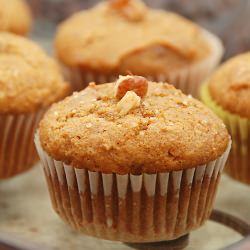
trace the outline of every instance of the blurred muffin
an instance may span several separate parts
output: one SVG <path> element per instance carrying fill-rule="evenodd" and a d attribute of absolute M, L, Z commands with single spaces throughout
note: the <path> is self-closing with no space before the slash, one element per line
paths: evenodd
<path fill-rule="evenodd" d="M 197 86 L 211 71 L 217 64 L 221 57 L 223 50 L 220 40 L 211 34 L 185 18 L 173 13 L 160 10 L 148 9 L 141 1 L 135 0 L 115 0 L 102 3 L 89 10 L 82 11 L 74 15 L 60 25 L 57 32 L 55 40 L 55 49 L 58 59 L 64 67 L 66 77 L 74 84 L 73 87 L 76 91 L 82 89 L 91 81 L 101 83 L 114 80 L 120 74 L 126 74 L 130 72 L 133 74 L 145 76 L 156 81 L 168 81 L 186 93 L 196 96 Z"/>
<path fill-rule="evenodd" d="M 51 59 L 34 43 L 24 38 L 8 33 L 1 33 L 0 36 L 0 179 L 11 177 L 30 168 L 37 158 L 34 146 L 33 139 L 34 131 L 39 120 L 47 107 L 52 103 L 64 97 L 68 91 L 69 87 L 64 81 L 55 62 Z"/>
<path fill-rule="evenodd" d="M 145 78 L 136 76 L 121 77 L 116 83 L 97 85 L 93 83 L 83 91 L 76 93 L 55 105 L 48 111 L 40 124 L 38 133 L 35 140 L 38 152 L 42 161 L 53 205 L 57 213 L 74 228 L 83 233 L 102 238 L 127 242 L 149 242 L 175 239 L 202 225 L 210 214 L 221 171 L 223 167 L 230 148 L 230 139 L 224 124 L 210 111 L 198 101 L 165 83 L 148 82 Z"/>
<path fill-rule="evenodd" d="M 244 183 L 250 184 L 250 164 L 249 166 L 250 158 L 250 53 L 243 53 L 227 61 L 220 67 L 202 87 L 202 98 L 205 104 L 211 108 L 216 114 L 222 118 L 232 136 L 233 144 L 231 152 L 225 170 L 230 176 Z"/>
<path fill-rule="evenodd" d="M 14 33 L 21 35 L 25 35 L 26 34 L 30 31 L 32 22 L 31 13 L 29 7 L 26 2 L 27 1 L 21 0 L 0 0 L 0 31 L 6 31 Z"/>

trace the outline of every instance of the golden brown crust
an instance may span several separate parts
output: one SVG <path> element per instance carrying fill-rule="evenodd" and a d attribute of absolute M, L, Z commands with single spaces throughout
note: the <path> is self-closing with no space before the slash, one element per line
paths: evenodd
<path fill-rule="evenodd" d="M 211 95 L 216 102 L 226 110 L 228 111 L 250 119 L 250 56 L 250 52 L 241 54 L 229 60 L 222 65 L 211 77 L 208 83 L 209 85 L 209 90 Z"/>
<path fill-rule="evenodd" d="M 157 10 L 145 9 L 144 15 L 138 20 L 132 20 L 121 15 L 120 11 L 113 10 L 108 3 L 102 3 L 92 9 L 78 13 L 67 20 L 60 25 L 56 36 L 55 43 L 56 52 L 59 59 L 65 64 L 72 67 L 79 67 L 105 73 L 112 71 L 125 73 L 127 69 L 131 70 L 133 74 L 141 74 L 147 72 L 152 74 L 165 73 L 169 71 L 169 69 L 174 70 L 184 67 L 200 60 L 208 56 L 210 48 L 198 26 L 184 18 L 173 13 Z"/>
<path fill-rule="evenodd" d="M 142 98 L 141 106 L 131 109 L 125 116 L 117 110 L 118 99 L 114 97 L 114 84 L 92 85 L 80 92 L 76 93 L 55 105 L 49 110 L 40 124 L 40 138 L 43 149 L 53 158 L 79 168 L 86 168 L 94 171 L 111 172 L 120 174 L 145 172 L 152 173 L 159 171 L 169 171 L 195 167 L 209 162 L 218 158 L 228 146 L 229 138 L 227 131 L 222 121 L 198 101 L 189 96 L 186 96 L 172 86 L 167 84 L 149 82 L 147 97 Z"/>
<path fill-rule="evenodd" d="M 14 33 L 21 35 L 25 35 L 29 32 L 31 28 L 32 22 L 31 12 L 28 5 L 25 0 L 0 0 L 0 31 L 6 31 Z"/>
<path fill-rule="evenodd" d="M 64 97 L 68 92 L 69 88 L 68 84 L 64 82 L 57 65 L 52 59 L 48 57 L 42 49 L 34 43 L 22 37 L 8 33 L 1 33 L 0 36 L 0 113 L 24 113 L 36 111 L 37 109 L 48 106 L 52 103 Z"/>

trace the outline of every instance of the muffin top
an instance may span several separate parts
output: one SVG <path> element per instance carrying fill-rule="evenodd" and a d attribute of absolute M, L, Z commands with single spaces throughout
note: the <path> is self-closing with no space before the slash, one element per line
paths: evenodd
<path fill-rule="evenodd" d="M 24 0 L 0 0 L 0 31 L 6 31 L 15 33 L 20 35 L 24 35 L 25 34 L 30 30 L 32 21 L 30 10 L 27 4 Z"/>
<path fill-rule="evenodd" d="M 40 124 L 39 131 L 40 141 L 43 148 L 49 155 L 55 159 L 72 165 L 77 168 L 84 168 L 94 171 L 123 174 L 132 173 L 154 173 L 158 171 L 169 171 L 190 168 L 207 163 L 220 157 L 228 146 L 229 136 L 223 122 L 201 103 L 190 96 L 185 95 L 171 85 L 163 83 L 148 82 L 145 78 L 136 76 L 120 77 L 116 83 L 110 83 L 99 85 L 92 83 L 84 90 L 80 92 L 76 92 L 71 96 L 52 106 L 46 114 Z"/>
<path fill-rule="evenodd" d="M 223 64 L 211 77 L 208 82 L 209 92 L 213 99 L 221 106 L 226 110 L 239 115 L 243 117 L 250 118 L 250 56 L 249 52 L 237 56 L 232 58 Z"/>
<path fill-rule="evenodd" d="M 78 66 L 92 70 L 105 72 L 115 70 L 123 63 L 132 64 L 133 62 L 128 62 L 125 60 L 131 57 L 138 63 L 137 54 L 140 58 L 142 52 L 147 51 L 147 53 L 142 55 L 151 59 L 151 64 L 156 62 L 155 54 L 159 55 L 158 61 L 167 53 L 166 57 L 174 57 L 173 62 L 181 60 L 187 62 L 194 62 L 209 55 L 210 49 L 204 38 L 203 32 L 197 25 L 186 19 L 174 13 L 158 10 L 148 9 L 140 0 L 111 0 L 99 4 L 93 8 L 88 10 L 82 11 L 74 15 L 60 25 L 55 40 L 55 47 L 58 58 L 65 64 L 69 66 Z M 165 63 L 163 68 L 168 68 Z"/>
<path fill-rule="evenodd" d="M 42 49 L 32 42 L 22 37 L 8 33 L 1 33 L 0 36 L 0 113 L 20 113 L 33 112 L 40 108 L 45 107 L 65 96 L 69 89 L 68 84 L 65 83 L 60 73 L 60 71 L 56 63 L 52 59 L 48 57 Z"/>

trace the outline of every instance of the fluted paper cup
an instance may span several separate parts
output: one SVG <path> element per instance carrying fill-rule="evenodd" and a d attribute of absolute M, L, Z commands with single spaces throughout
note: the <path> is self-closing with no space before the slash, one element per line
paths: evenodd
<path fill-rule="evenodd" d="M 38 134 L 36 134 L 35 142 L 44 170 L 53 206 L 60 217 L 78 231 L 93 236 L 111 240 L 116 240 L 126 242 L 150 242 L 174 239 L 186 234 L 202 225 L 208 218 L 211 212 L 214 199 L 219 179 L 230 149 L 230 144 L 222 156 L 217 159 L 205 165 L 199 166 L 181 171 L 174 171 L 162 173 L 133 175 L 129 174 L 122 175 L 111 173 L 94 172 L 84 169 L 79 169 L 55 160 L 48 155 L 41 147 Z"/>
<path fill-rule="evenodd" d="M 160 82 L 167 82 L 182 90 L 186 94 L 190 94 L 195 97 L 199 97 L 198 93 L 200 84 L 215 68 L 219 63 L 224 51 L 223 46 L 219 38 L 207 31 L 203 29 L 204 36 L 208 43 L 210 44 L 211 52 L 210 56 L 199 62 L 195 63 L 184 69 L 176 71 L 166 75 L 165 74 L 155 75 L 149 75 L 145 74 L 144 76 L 153 81 Z M 72 88 L 75 92 L 83 89 L 87 86 L 89 82 L 102 83 L 112 82 L 117 78 L 119 74 L 102 74 L 95 72 L 91 71 L 87 71 L 78 67 L 69 67 L 63 64 L 61 64 L 66 79 L 72 84 Z"/>
<path fill-rule="evenodd" d="M 202 86 L 201 93 L 201 97 L 203 102 L 223 120 L 226 125 L 228 130 L 231 135 L 233 141 L 232 145 L 232 149 L 229 155 L 229 159 L 227 163 L 225 168 L 225 172 L 230 176 L 235 179 L 246 184 L 250 185 L 250 120 L 246 118 L 241 117 L 237 114 L 233 114 L 225 110 L 215 102 L 209 94 L 207 82 Z"/>
<path fill-rule="evenodd" d="M 44 110 L 34 113 L 11 115 L 0 115 L 0 179 L 8 178 L 14 176 L 31 168 L 34 163 L 38 158 L 35 148 L 33 138 L 34 133 L 38 123 L 40 119 L 44 112 Z"/>

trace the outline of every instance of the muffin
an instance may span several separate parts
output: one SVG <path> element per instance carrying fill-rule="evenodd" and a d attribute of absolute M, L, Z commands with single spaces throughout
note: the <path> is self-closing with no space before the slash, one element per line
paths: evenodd
<path fill-rule="evenodd" d="M 230 146 L 230 139 L 224 124 L 210 111 L 198 101 L 189 96 L 186 96 L 169 84 L 149 82 L 145 78 L 137 76 L 125 76 L 118 79 L 116 83 L 110 83 L 99 85 L 92 83 L 84 90 L 76 93 L 62 101 L 52 106 L 41 121 L 35 140 L 37 149 L 43 165 L 54 209 L 59 215 L 65 221 L 77 230 L 86 234 L 110 240 L 115 240 L 127 242 L 150 242 L 175 239 L 201 226 L 206 220 L 210 214 L 221 171 L 227 158 Z"/>
<path fill-rule="evenodd" d="M 1 33 L 0 36 L 0 179 L 7 178 L 18 174 L 30 168 L 34 162 L 38 159 L 34 145 L 33 138 L 34 131 L 40 118 L 46 109 L 50 104 L 63 98 L 69 90 L 69 85 L 64 82 L 58 67 L 55 62 L 51 59 L 35 44 L 27 39 L 13 34 L 5 33 Z"/>
<path fill-rule="evenodd" d="M 250 52 L 241 54 L 232 58 L 223 64 L 208 80 L 202 87 L 201 96 L 202 94 L 202 99 L 206 105 L 212 109 L 218 116 L 222 118 L 228 129 L 233 139 L 232 149 L 225 170 L 230 176 L 239 181 L 248 184 L 250 184 L 250 126 Z"/>
<path fill-rule="evenodd" d="M 185 18 L 173 13 L 160 10 L 148 9 L 141 1 L 135 0 L 114 0 L 101 3 L 91 9 L 82 11 L 74 15 L 60 25 L 57 32 L 55 40 L 55 53 L 64 70 L 66 78 L 73 84 L 73 89 L 78 90 L 82 90 L 91 80 L 100 83 L 114 81 L 119 74 L 127 74 L 130 72 L 135 75 L 141 75 L 155 81 L 164 81 L 172 83 L 186 93 L 196 96 L 199 83 L 207 76 L 220 60 L 223 50 L 222 44 L 218 38 Z"/>
<path fill-rule="evenodd" d="M 32 22 L 31 13 L 31 12 L 28 5 L 25 0 L 10 0 L 8 1 L 4 0 L 0 0 L 0 31 L 12 32 L 13 33 L 20 35 L 25 35 L 30 31 Z"/>

